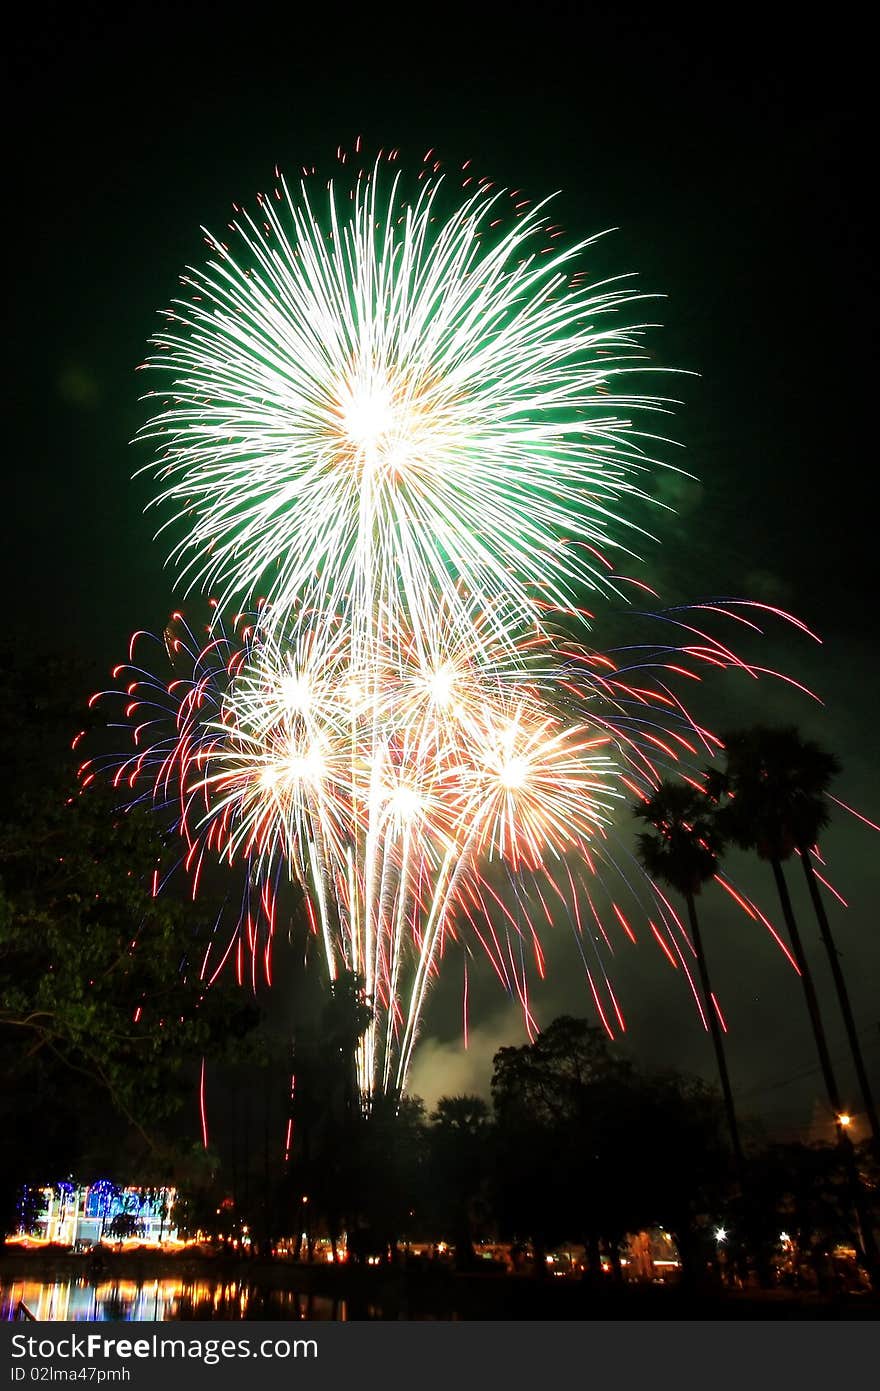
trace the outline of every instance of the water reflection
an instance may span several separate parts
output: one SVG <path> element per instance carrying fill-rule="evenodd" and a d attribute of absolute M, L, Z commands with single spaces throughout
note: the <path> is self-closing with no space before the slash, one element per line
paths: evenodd
<path fill-rule="evenodd" d="M 270 1290 L 244 1283 L 166 1278 L 143 1282 L 120 1280 L 90 1281 L 85 1279 L 37 1280 L 5 1280 L 0 1283 L 0 1320 L 7 1321 L 28 1317 L 25 1310 L 39 1321 L 130 1321 L 288 1319 L 347 1321 L 347 1300 L 287 1290 Z M 381 1311 L 374 1305 L 367 1317 L 382 1318 Z"/>

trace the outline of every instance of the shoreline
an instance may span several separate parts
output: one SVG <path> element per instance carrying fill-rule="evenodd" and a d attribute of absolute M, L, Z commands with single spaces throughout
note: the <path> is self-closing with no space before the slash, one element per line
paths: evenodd
<path fill-rule="evenodd" d="M 214 1286 L 231 1284 L 251 1286 L 258 1294 L 292 1293 L 346 1303 L 347 1319 L 437 1319 L 553 1321 L 707 1319 L 789 1320 L 794 1319 L 876 1319 L 880 1313 L 880 1300 L 869 1294 L 842 1295 L 833 1299 L 813 1292 L 716 1290 L 690 1291 L 671 1285 L 632 1284 L 595 1289 L 588 1281 L 495 1272 L 458 1272 L 449 1267 L 426 1269 L 297 1263 L 178 1253 L 106 1251 L 102 1270 L 91 1269 L 88 1257 L 63 1252 L 0 1251 L 0 1282 L 31 1280 L 49 1283 L 78 1280 L 96 1287 L 123 1281 L 141 1285 L 176 1278 L 186 1285 L 204 1282 Z"/>

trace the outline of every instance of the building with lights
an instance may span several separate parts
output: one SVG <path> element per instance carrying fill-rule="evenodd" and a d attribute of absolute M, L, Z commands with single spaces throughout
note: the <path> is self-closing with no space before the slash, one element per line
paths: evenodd
<path fill-rule="evenodd" d="M 177 1233 L 172 1216 L 177 1190 L 169 1187 L 121 1187 L 107 1180 L 100 1180 L 88 1186 L 66 1180 L 53 1185 L 26 1188 L 21 1197 L 18 1238 L 70 1247 L 94 1245 L 103 1239 L 111 1240 L 128 1239 L 143 1243 L 160 1244 L 176 1240 Z"/>

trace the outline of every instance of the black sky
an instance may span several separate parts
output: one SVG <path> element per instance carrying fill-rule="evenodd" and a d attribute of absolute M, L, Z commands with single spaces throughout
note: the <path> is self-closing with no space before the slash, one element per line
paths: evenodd
<path fill-rule="evenodd" d="M 649 10 L 574 5 L 365 8 L 182 4 L 168 6 L 39 5 L 8 34 L 6 195 L 8 346 L 3 568 L 8 627 L 26 647 L 73 646 L 104 669 L 120 654 L 133 627 L 159 628 L 176 600 L 143 509 L 150 486 L 129 476 L 146 458 L 127 444 L 143 417 L 136 367 L 185 261 L 201 256 L 200 224 L 222 229 L 233 200 L 247 202 L 271 181 L 273 166 L 331 165 L 337 144 L 397 145 L 412 164 L 431 146 L 453 167 L 467 158 L 492 178 L 540 197 L 561 189 L 556 216 L 577 237 L 615 226 L 596 254 L 601 270 L 639 270 L 642 286 L 666 293 L 653 346 L 662 362 L 700 373 L 680 383 L 684 405 L 672 429 L 700 483 L 670 495 L 680 514 L 656 525 L 663 544 L 646 552 L 646 573 L 669 600 L 728 593 L 785 602 L 824 636 L 822 651 L 780 635 L 768 659 L 822 692 L 825 711 L 777 692 L 724 689 L 716 725 L 764 716 L 793 719 L 841 754 L 846 770 L 839 793 L 877 818 L 874 629 L 876 463 L 873 448 L 875 239 L 869 217 L 875 154 L 868 39 L 855 9 L 824 10 L 822 30 L 757 9 Z M 731 1019 L 732 1073 L 757 1109 L 782 1126 L 801 1123 L 818 1092 L 809 1040 L 792 979 L 769 944 L 707 895 L 719 988 Z M 878 1061 L 877 840 L 855 823 L 836 820 L 828 841 L 837 881 L 855 906 L 834 914 L 872 1066 Z M 644 945 L 614 965 L 637 1052 L 681 1065 L 710 1069 L 709 1054 L 681 989 Z M 557 972 L 535 997 L 543 1023 L 560 1007 L 586 1013 L 588 1000 L 575 987 L 559 929 Z M 452 983 L 436 992 L 431 1025 L 453 1039 L 458 1006 Z M 478 982 L 474 989 L 488 1016 L 505 1003 Z M 757 892 L 761 873 L 744 866 L 742 880 Z M 507 1020 L 489 1024 L 493 1047 Z"/>

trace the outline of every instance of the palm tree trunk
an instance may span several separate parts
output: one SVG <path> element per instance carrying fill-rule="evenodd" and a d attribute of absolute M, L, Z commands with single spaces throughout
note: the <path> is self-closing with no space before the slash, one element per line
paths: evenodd
<path fill-rule="evenodd" d="M 737 1175 L 741 1190 L 744 1194 L 744 1161 L 721 1029 L 717 1011 L 715 1007 L 707 964 L 703 948 L 693 892 L 686 892 L 686 897 L 691 933 L 696 954 L 704 999 L 704 1007 L 714 1046 L 730 1132 Z"/>
<path fill-rule="evenodd" d="M 773 857 L 770 861 L 793 951 L 801 976 L 803 988 L 827 1094 L 838 1127 L 842 1106 L 825 1034 L 814 984 L 794 914 L 781 862 Z"/>
<path fill-rule="evenodd" d="M 811 861 L 808 848 L 801 848 L 801 861 L 823 942 L 827 952 L 857 1076 L 872 1133 L 875 1152 L 880 1156 L 880 1124 L 859 1041 L 844 975 Z"/>
<path fill-rule="evenodd" d="M 835 1116 L 838 1144 L 846 1172 L 852 1200 L 857 1216 L 864 1262 L 876 1287 L 880 1281 L 880 1255 L 873 1229 L 873 1219 L 868 1207 L 856 1163 L 852 1144 L 840 1121 L 841 1103 L 822 1022 L 818 1000 L 794 914 L 781 862 L 773 857 L 771 864 L 794 954 L 801 973 L 804 991 L 829 1100 Z"/>

